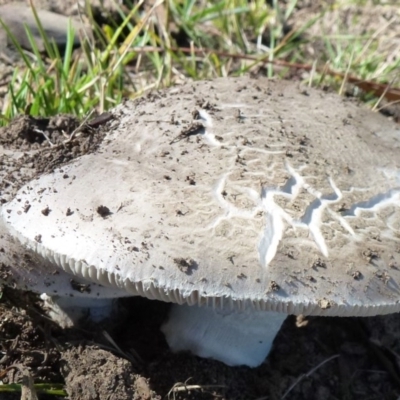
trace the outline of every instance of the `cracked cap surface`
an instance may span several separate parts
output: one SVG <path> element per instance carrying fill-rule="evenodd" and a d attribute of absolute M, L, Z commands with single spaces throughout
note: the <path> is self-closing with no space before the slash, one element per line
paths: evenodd
<path fill-rule="evenodd" d="M 318 315 L 371 315 L 400 311 L 400 129 L 392 122 L 336 95 L 301 87 L 296 83 L 245 78 L 224 78 L 213 81 L 191 83 L 120 105 L 112 112 L 115 118 L 110 131 L 95 153 L 85 155 L 21 188 L 14 199 L 3 206 L 2 215 L 13 232 L 33 250 L 55 261 L 65 271 L 95 282 L 114 285 L 136 295 L 179 303 L 207 304 L 219 307 L 242 307 L 251 304 L 258 309 Z M 22 209 L 30 204 L 28 213 Z M 47 216 L 41 211 L 47 207 Z"/>

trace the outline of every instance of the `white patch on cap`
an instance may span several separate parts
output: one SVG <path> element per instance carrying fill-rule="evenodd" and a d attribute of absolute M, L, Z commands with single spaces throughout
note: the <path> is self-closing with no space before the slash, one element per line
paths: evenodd
<path fill-rule="evenodd" d="M 297 171 L 288 164 L 286 164 L 286 169 L 291 176 L 281 188 L 277 189 L 268 189 L 264 188 L 262 191 L 262 198 L 263 208 L 266 213 L 266 224 L 260 240 L 258 248 L 260 261 L 263 266 L 267 266 L 275 257 L 279 244 L 283 237 L 286 226 L 285 222 L 289 223 L 292 227 L 306 227 L 310 232 L 319 250 L 324 256 L 328 256 L 328 249 L 321 231 L 322 219 L 322 215 L 326 207 L 330 204 L 336 203 L 342 199 L 342 194 L 330 177 L 329 182 L 334 192 L 325 196 L 311 187 Z M 278 205 L 274 202 L 274 196 L 277 195 L 288 197 L 291 201 L 295 200 L 302 189 L 305 189 L 316 198 L 308 205 L 303 215 L 299 221 L 294 220 Z"/>
<path fill-rule="evenodd" d="M 342 213 L 343 216 L 347 216 L 352 217 L 358 216 L 360 211 L 364 210 L 366 211 L 377 212 L 383 208 L 393 205 L 394 206 L 400 206 L 400 188 L 395 188 L 397 189 L 392 189 L 384 193 L 381 193 L 372 197 L 369 199 L 354 204 L 346 211 Z"/>

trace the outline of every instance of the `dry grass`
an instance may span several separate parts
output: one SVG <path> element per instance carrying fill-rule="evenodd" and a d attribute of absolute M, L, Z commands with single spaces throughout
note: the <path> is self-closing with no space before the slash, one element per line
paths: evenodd
<path fill-rule="evenodd" d="M 208 79 L 220 76 L 248 74 L 286 77 L 307 80 L 313 85 L 328 85 L 342 92 L 352 90 L 354 95 L 362 94 L 366 101 L 372 98 L 367 92 L 373 92 L 375 97 L 383 96 L 395 101 L 400 99 L 400 93 L 396 92 L 399 63 L 399 15 L 396 7 L 374 1 L 334 1 L 330 6 L 323 2 L 319 6 L 305 7 L 300 0 L 288 0 L 284 2 L 259 0 L 192 0 L 188 1 L 170 0 L 146 1 L 142 0 L 129 7 L 118 8 L 120 20 L 111 17 L 106 25 L 98 26 L 90 12 L 86 10 L 95 33 L 94 39 L 82 38 L 85 43 L 77 54 L 72 52 L 72 43 L 75 33 L 70 29 L 65 54 L 59 54 L 58 49 L 51 45 L 43 29 L 42 34 L 47 44 L 47 55 L 42 55 L 35 47 L 29 57 L 17 46 L 24 61 L 21 67 L 16 69 L 8 84 L 9 89 L 3 104 L 3 121 L 7 122 L 17 114 L 48 115 L 68 112 L 82 117 L 95 108 L 100 113 L 118 104 L 123 97 L 134 98 L 147 91 L 180 83 L 189 79 Z"/>

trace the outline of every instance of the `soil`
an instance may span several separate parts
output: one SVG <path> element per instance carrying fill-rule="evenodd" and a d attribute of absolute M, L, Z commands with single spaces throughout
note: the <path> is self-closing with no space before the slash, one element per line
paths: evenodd
<path fill-rule="evenodd" d="M 34 295 L 5 288 L 0 306 L 0 347 L 3 357 L 1 361 L 3 382 L 17 382 L 21 375 L 14 370 L 7 370 L 11 365 L 20 364 L 29 370 L 35 383 L 43 382 L 64 383 L 70 399 L 154 400 L 167 398 L 176 400 L 259 399 L 300 399 L 315 400 L 338 399 L 397 399 L 400 394 L 400 319 L 398 315 L 368 318 L 326 318 L 318 317 L 302 318 L 288 317 L 276 339 L 272 352 L 264 364 L 254 369 L 243 367 L 229 367 L 217 361 L 202 359 L 185 353 L 174 354 L 169 351 L 159 327 L 166 315 L 169 305 L 165 303 L 138 298 L 119 299 L 119 307 L 124 317 L 118 321 L 110 320 L 95 326 L 88 321 L 78 329 L 61 330 L 42 315 L 39 302 Z M 18 394 L 0 398 L 15 400 L 20 398 Z M 56 398 L 40 394 L 39 399 Z"/>
<path fill-rule="evenodd" d="M 67 115 L 60 115 L 48 118 L 37 118 L 26 115 L 16 117 L 7 127 L 0 128 L 0 164 L 2 167 L 0 171 L 0 190 L 2 194 L 0 198 L 0 203 L 4 203 L 11 196 L 25 183 L 39 174 L 52 171 L 58 165 L 69 161 L 76 157 L 90 152 L 96 149 L 104 136 L 107 119 L 104 124 L 96 124 L 100 117 L 95 118 L 91 121 L 80 123 L 75 117 Z M 14 157 L 7 157 L 7 161 L 1 157 L 6 152 L 13 152 Z"/>
<path fill-rule="evenodd" d="M 0 302 L 0 378 L 3 383 L 20 382 L 25 368 L 36 383 L 64 383 L 69 400 L 123 400 L 127 399 L 144 400 L 168 399 L 175 400 L 303 400 L 331 400 L 343 399 L 394 400 L 400 398 L 400 314 L 363 318 L 288 317 L 277 337 L 268 359 L 259 368 L 229 367 L 216 361 L 199 358 L 186 353 L 171 354 L 159 328 L 168 313 L 169 304 L 138 298 L 118 299 L 119 317 L 95 324 L 85 320 L 79 328 L 61 330 L 44 315 L 41 302 L 35 294 L 4 287 Z M 108 124 L 91 127 L 85 125 L 79 130 L 80 122 L 70 116 L 36 119 L 22 115 L 0 131 L 0 145 L 9 150 L 21 152 L 19 157 L 0 169 L 0 191 L 7 194 L 0 199 L 6 202 L 19 186 L 43 172 L 49 172 L 59 164 L 92 150 L 101 142 Z M 6 394 L 0 391 L 0 400 L 14 400 L 22 398 L 20 393 Z M 39 394 L 39 399 L 55 399 L 59 397 Z M 17 185 L 10 185 L 17 175 Z"/>

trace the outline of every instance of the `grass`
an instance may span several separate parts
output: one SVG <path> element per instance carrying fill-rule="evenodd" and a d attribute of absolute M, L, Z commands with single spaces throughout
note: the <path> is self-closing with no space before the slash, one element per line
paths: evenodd
<path fill-rule="evenodd" d="M 48 395 L 49 396 L 65 397 L 68 395 L 64 389 L 64 384 L 55 384 L 39 383 L 34 385 L 29 389 L 35 393 Z M 2 384 L 0 387 L 0 393 L 21 393 L 23 389 L 22 385 L 18 384 Z"/>
<path fill-rule="evenodd" d="M 32 34 L 28 31 L 32 49 L 28 56 L 13 37 L 15 45 L 23 60 L 22 65 L 15 70 L 8 85 L 8 93 L 3 101 L 2 114 L 3 125 L 18 114 L 24 113 L 36 116 L 46 116 L 62 113 L 68 113 L 82 117 L 94 109 L 100 113 L 116 105 L 125 97 L 134 98 L 149 90 L 168 86 L 190 79 L 207 79 L 219 76 L 238 75 L 249 73 L 273 76 L 286 76 L 295 71 L 313 84 L 327 84 L 339 90 L 345 77 L 351 75 L 363 80 L 384 83 L 391 83 L 399 67 L 400 59 L 390 59 L 388 52 L 382 51 L 381 39 L 387 32 L 393 22 L 389 20 L 387 24 L 369 32 L 355 33 L 349 32 L 349 27 L 337 22 L 334 34 L 329 27 L 325 30 L 323 21 L 329 13 L 336 12 L 347 5 L 357 3 L 369 7 L 377 1 L 338 1 L 329 8 L 321 9 L 320 13 L 307 16 L 303 22 L 290 29 L 289 21 L 296 9 L 297 0 L 288 0 L 285 7 L 277 0 L 269 2 L 262 0 L 164 0 L 159 0 L 150 8 L 141 1 L 124 9 L 118 8 L 118 18 L 110 18 L 106 25 L 98 26 L 88 8 L 87 12 L 94 32 L 93 38 L 83 37 L 84 43 L 80 51 L 74 52 L 73 43 L 76 33 L 70 26 L 64 53 L 60 54 L 58 49 L 47 36 L 44 29 L 39 29 L 46 48 L 46 55 L 40 53 Z M 317 43 L 320 49 L 317 55 L 310 54 L 309 48 Z"/>

